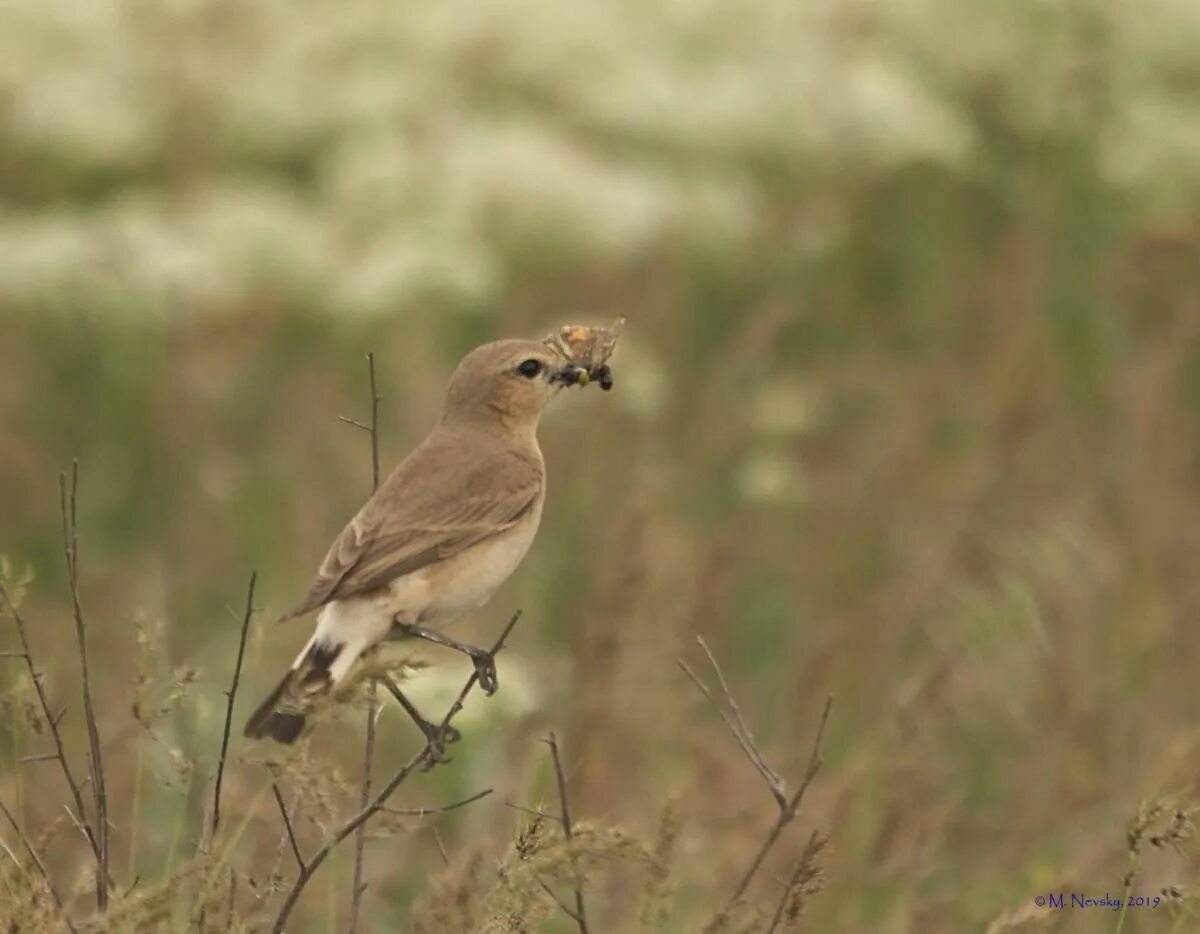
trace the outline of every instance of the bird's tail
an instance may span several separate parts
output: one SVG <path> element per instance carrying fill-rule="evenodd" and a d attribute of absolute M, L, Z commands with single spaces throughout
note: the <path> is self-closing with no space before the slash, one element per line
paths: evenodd
<path fill-rule="evenodd" d="M 353 648 L 346 643 L 331 643 L 315 635 L 288 672 L 247 721 L 243 735 L 252 738 L 270 737 L 283 744 L 292 744 L 303 733 L 308 715 L 319 702 L 328 695 L 353 662 L 345 657 Z M 340 658 L 345 663 L 334 667 Z"/>

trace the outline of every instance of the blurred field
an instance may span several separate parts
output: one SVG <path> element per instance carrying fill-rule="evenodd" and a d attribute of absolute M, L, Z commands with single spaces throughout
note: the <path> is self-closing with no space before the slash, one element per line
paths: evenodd
<path fill-rule="evenodd" d="M 1193 848 L 1146 846 L 1137 891 L 1180 890 L 1157 910 L 1036 910 L 1036 893 L 1120 894 L 1129 859 L 1125 828 L 1145 801 L 1197 802 L 1200 719 L 1200 7 L 1193 2 L 764 0 L 746 8 L 702 0 L 584 6 L 528 0 L 491 4 L 166 2 L 0 0 L 0 545 L 13 583 L 32 571 L 23 607 L 81 773 L 86 747 L 59 534 L 57 472 L 79 457 L 82 595 L 89 622 L 112 809 L 115 880 L 134 916 L 162 885 L 176 909 L 133 929 L 182 930 L 197 879 L 184 877 L 210 792 L 245 580 L 257 568 L 261 593 L 237 721 L 306 639 L 308 623 L 269 625 L 302 594 L 326 546 L 371 488 L 367 441 L 337 418 L 367 414 L 366 351 L 380 364 L 383 465 L 393 466 L 432 424 L 453 362 L 479 342 L 629 314 L 613 391 L 561 398 L 540 431 L 551 487 L 540 539 L 513 581 L 456 634 L 486 643 L 522 607 L 496 698 L 471 700 L 453 762 L 405 785 L 396 805 L 442 804 L 492 786 L 493 797 L 435 820 L 449 870 L 426 820 L 397 820 L 368 845 L 367 930 L 461 931 L 468 921 L 508 931 L 494 871 L 530 819 L 502 803 L 555 804 L 543 733 L 554 728 L 565 746 L 574 809 L 604 844 L 588 888 L 594 931 L 698 932 L 730 892 L 774 818 L 766 788 L 675 662 L 703 634 L 719 657 L 769 759 L 794 783 L 802 774 L 825 695 L 836 695 L 819 775 L 732 930 L 761 931 L 813 828 L 828 834 L 824 887 L 798 925 L 812 932 L 1200 931 Z M 29 830 L 81 916 L 90 904 L 88 851 L 61 811 L 67 793 L 53 762 L 15 763 L 47 750 L 20 661 L 0 658 L 0 796 Z M 278 752 L 235 742 L 225 788 L 241 929 L 258 931 L 278 900 L 262 891 L 273 866 L 290 875 L 264 761 Z M 311 849 L 358 798 L 363 715 L 351 710 L 343 727 L 325 725 L 283 783 L 305 803 L 300 838 Z M 353 847 L 345 844 L 306 891 L 293 931 L 345 930 Z M 433 712 L 448 703 L 465 669 L 433 652 L 412 693 Z M 417 749 L 417 733 L 390 709 L 381 722 L 380 780 Z M 0 848 L 0 915 L 11 927 L 20 872 Z M 572 923 L 534 894 L 528 930 L 570 931 Z M 26 864 L 10 826 L 0 838 Z M 17 645 L 5 618 L 0 651 Z"/>

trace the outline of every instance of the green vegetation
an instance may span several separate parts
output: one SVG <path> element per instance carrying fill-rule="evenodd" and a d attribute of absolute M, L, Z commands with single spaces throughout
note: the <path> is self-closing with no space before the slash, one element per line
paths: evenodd
<path fill-rule="evenodd" d="M 536 879 L 569 900 L 572 861 L 586 870 L 593 931 L 696 932 L 722 907 L 777 815 L 769 790 L 674 660 L 698 664 L 697 633 L 713 648 L 769 762 L 794 783 L 802 776 L 826 695 L 837 697 L 823 744 L 825 764 L 754 885 L 740 925 L 761 931 L 799 864 L 816 861 L 825 882 L 796 923 L 813 932 L 1187 931 L 1200 927 L 1187 852 L 1200 751 L 1200 572 L 1200 15 L 1193 0 L 1117 5 L 1085 0 L 691 3 L 283 3 L 6 0 L 0 7 L 0 551 L 23 614 L 79 776 L 87 744 L 58 516 L 58 471 L 80 459 L 80 572 L 112 824 L 113 930 L 180 930 L 192 920 L 223 931 L 233 870 L 236 930 L 261 930 L 294 870 L 269 785 L 279 778 L 306 853 L 356 808 L 365 722 L 356 708 L 293 756 L 234 740 L 224 782 L 224 849 L 199 858 L 247 578 L 256 568 L 260 592 L 238 707 L 238 721 L 308 632 L 270 622 L 302 593 L 327 544 L 371 488 L 368 442 L 337 416 L 366 416 L 366 351 L 379 363 L 383 464 L 392 466 L 432 424 L 452 364 L 478 342 L 629 315 L 610 394 L 588 391 L 560 400 L 542 428 L 550 492 L 540 539 L 514 580 L 455 634 L 485 645 L 520 606 L 496 697 L 468 701 L 452 763 L 413 777 L 392 803 L 436 807 L 493 787 L 493 796 L 437 818 L 386 817 L 368 842 L 363 931 L 573 930 Z M 80 920 L 94 905 L 91 851 L 62 809 L 70 795 L 54 761 L 17 762 L 52 750 L 22 661 L 0 657 L 0 793 Z M 13 828 L 0 818 L 0 930 L 53 930 L 54 913 Z M 345 930 L 354 848 L 348 841 L 311 882 L 290 931 Z M 558 807 L 543 734 L 559 733 L 581 837 L 567 845 L 552 822 L 503 805 Z M 466 676 L 456 660 L 430 650 L 408 686 L 423 709 L 445 711 Z M 1041 910 L 1037 893 L 1122 894 L 1132 864 L 1134 893 L 1168 896 L 1157 910 Z M 420 750 L 418 733 L 389 706 L 380 723 L 377 784 Z M 0 653 L 18 648 L 11 619 L 1 617 Z"/>

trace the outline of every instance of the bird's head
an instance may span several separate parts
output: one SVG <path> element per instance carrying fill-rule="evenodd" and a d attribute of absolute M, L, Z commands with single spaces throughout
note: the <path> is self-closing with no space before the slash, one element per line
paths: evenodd
<path fill-rule="evenodd" d="M 570 363 L 543 342 L 520 340 L 503 340 L 483 345 L 470 352 L 457 367 L 448 387 L 443 419 L 450 422 L 492 423 L 516 428 L 535 427 L 547 403 L 565 386 L 588 384 L 590 376 L 586 368 Z"/>

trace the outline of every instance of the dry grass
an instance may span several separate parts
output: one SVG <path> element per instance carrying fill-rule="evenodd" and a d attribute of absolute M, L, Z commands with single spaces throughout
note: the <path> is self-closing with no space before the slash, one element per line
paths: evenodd
<path fill-rule="evenodd" d="M 592 931 L 701 931 L 727 903 L 780 814 L 776 797 L 674 660 L 682 655 L 715 690 L 694 637 L 710 645 L 766 763 L 796 789 L 826 696 L 836 695 L 819 775 L 726 923 L 728 929 L 943 934 L 972 930 L 1152 934 L 1199 928 L 1189 824 L 1197 790 L 1200 581 L 1200 248 L 1195 5 L 899 0 L 893 3 L 654 3 L 577 9 L 547 0 L 510 0 L 481 12 L 463 3 L 240 4 L 9 1 L 0 14 L 0 545 L 7 587 L 29 622 L 29 638 L 88 820 L 94 819 L 80 669 L 58 512 L 57 472 L 80 458 L 79 583 L 110 825 L 110 926 L 269 930 L 298 871 L 270 787 L 278 782 L 306 859 L 361 805 L 365 702 L 330 711 L 307 744 L 290 754 L 231 740 L 217 837 L 205 840 L 247 573 L 260 572 L 235 723 L 304 637 L 262 622 L 295 600 L 327 544 L 372 484 L 366 440 L 337 417 L 367 418 L 363 354 L 376 353 L 382 467 L 391 466 L 428 430 L 453 361 L 479 341 L 629 315 L 610 393 L 578 393 L 554 408 L 541 432 L 551 482 L 542 531 L 520 573 L 455 635 L 484 645 L 516 606 L 527 614 L 500 660 L 500 694 L 465 704 L 451 764 L 409 777 L 391 804 L 413 811 L 495 793 L 447 814 L 383 814 L 365 831 L 361 931 L 515 929 L 564 934 L 579 927 L 537 880 L 573 911 L 576 858 Z M 0 793 L 78 928 L 94 922 L 97 870 L 36 689 L 20 657 L 0 657 Z M 54 898 L 16 831 L 0 817 L 0 929 L 56 929 Z M 350 916 L 354 847 L 335 848 L 297 904 L 292 931 L 345 931 Z M 447 710 L 468 672 L 432 648 L 406 663 L 406 691 L 426 713 Z M 420 737 L 388 700 L 379 722 L 374 788 L 420 751 Z M 1160 906 L 1120 912 L 1038 908 L 1037 893 L 1121 894 L 1129 881 Z M 572 812 L 588 835 L 568 846 L 558 825 L 505 804 L 559 814 L 557 782 L 540 736 L 558 733 Z M 0 654 L 21 651 L 9 617 L 0 619 Z"/>

